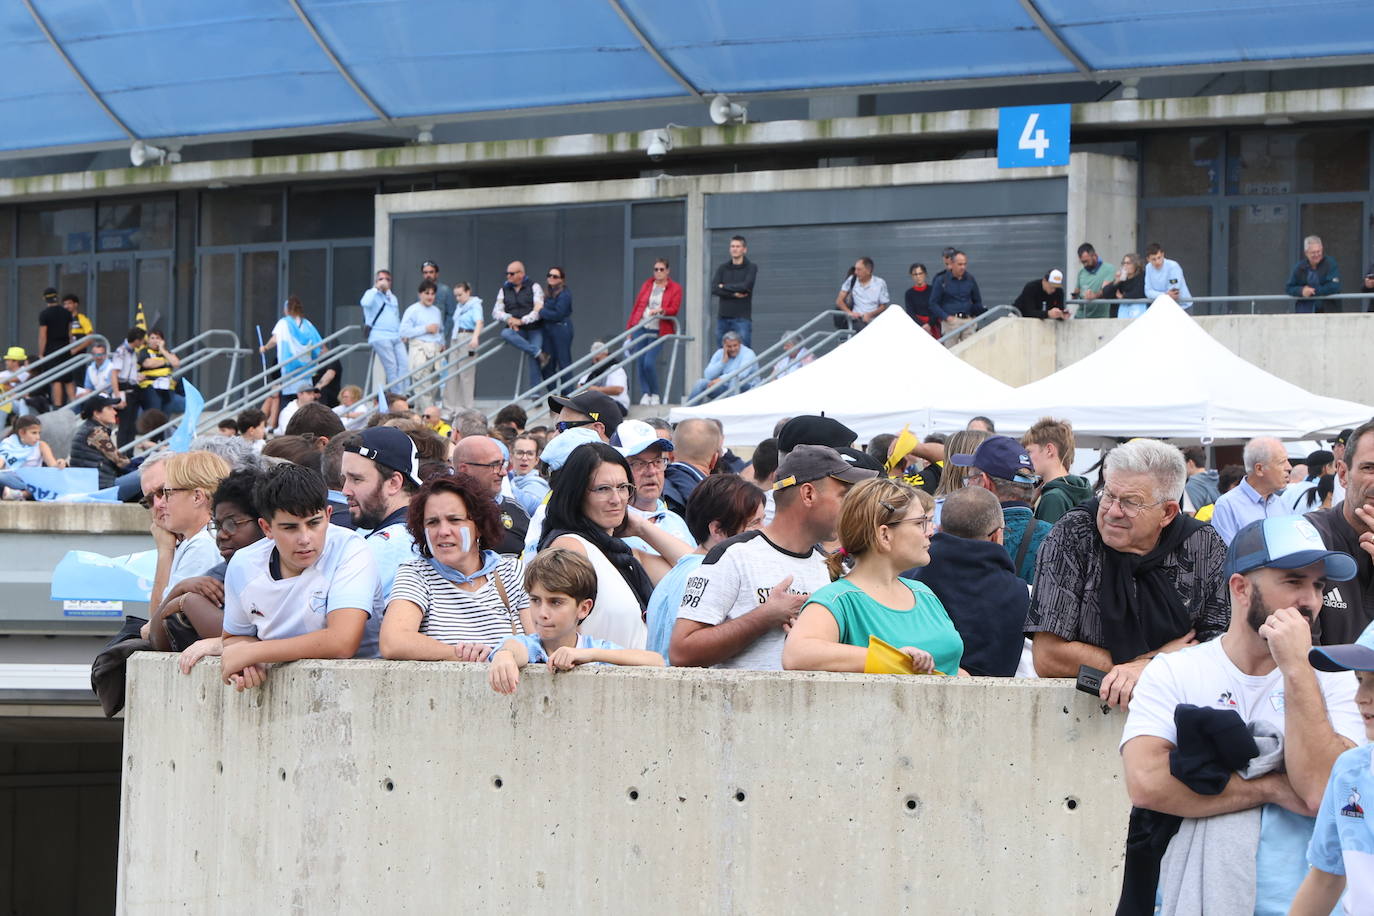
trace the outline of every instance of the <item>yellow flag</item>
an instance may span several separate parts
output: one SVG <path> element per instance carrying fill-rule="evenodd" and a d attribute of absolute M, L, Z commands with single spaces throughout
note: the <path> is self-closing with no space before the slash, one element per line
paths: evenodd
<path fill-rule="evenodd" d="M 148 331 L 145 313 L 141 301 L 137 303 L 136 317 L 134 323 L 136 327 L 145 331 Z"/>
<path fill-rule="evenodd" d="M 910 431 L 908 423 L 903 428 L 890 448 L 890 454 L 886 461 L 885 468 L 889 472 L 919 444 L 919 439 Z"/>

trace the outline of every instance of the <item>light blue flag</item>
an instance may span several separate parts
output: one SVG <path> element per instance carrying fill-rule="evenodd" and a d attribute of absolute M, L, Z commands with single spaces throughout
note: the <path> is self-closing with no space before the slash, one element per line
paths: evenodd
<path fill-rule="evenodd" d="M 73 600 L 148 601 L 157 565 L 157 550 L 151 550 L 112 558 L 95 552 L 73 550 L 68 552 L 53 571 L 50 596 L 52 600 L 65 601 Z"/>
<path fill-rule="evenodd" d="M 52 501 L 93 493 L 100 489 L 97 469 L 91 468 L 20 467 L 13 470 L 23 481 L 35 500 Z"/>
<path fill-rule="evenodd" d="M 387 402 L 386 391 L 385 387 L 378 392 L 378 405 L 377 412 L 381 414 L 387 414 L 389 410 Z"/>
<path fill-rule="evenodd" d="M 172 453 L 182 453 L 187 452 L 196 433 L 196 428 L 205 403 L 203 396 L 193 384 L 183 378 L 182 383 L 186 405 L 179 426 L 169 440 L 168 447 Z"/>

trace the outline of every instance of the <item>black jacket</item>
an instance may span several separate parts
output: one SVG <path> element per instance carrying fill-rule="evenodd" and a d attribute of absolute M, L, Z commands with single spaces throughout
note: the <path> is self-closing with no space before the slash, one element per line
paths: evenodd
<path fill-rule="evenodd" d="M 1002 545 L 988 541 L 965 539 L 941 532 L 932 536 L 930 548 L 931 562 L 926 566 L 905 572 L 903 576 L 923 582 L 937 595 L 963 639 L 965 648 L 960 666 L 973 675 L 1011 677 L 1015 674 L 1024 646 L 1023 627 L 1029 606 L 1029 592 L 1024 581 L 1016 575 L 1010 555 Z"/>
<path fill-rule="evenodd" d="M 746 257 L 739 266 L 728 260 L 716 268 L 711 283 L 711 295 L 720 298 L 718 317 L 725 318 L 752 318 L 752 296 L 757 274 L 757 266 Z M 736 292 L 747 293 L 742 297 L 735 297 Z"/>
<path fill-rule="evenodd" d="M 1045 293 L 1041 280 L 1037 279 L 1027 283 L 1012 305 L 1019 310 L 1024 317 L 1044 319 L 1048 317 L 1048 311 L 1052 308 L 1062 309 L 1064 305 L 1064 295 L 1062 287 L 1056 288 L 1050 293 Z"/>

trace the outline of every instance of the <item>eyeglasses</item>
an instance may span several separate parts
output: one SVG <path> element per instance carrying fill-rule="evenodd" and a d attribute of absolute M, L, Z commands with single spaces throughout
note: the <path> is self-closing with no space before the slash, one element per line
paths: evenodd
<path fill-rule="evenodd" d="M 1103 510 L 1109 510 L 1113 504 L 1118 505 L 1122 513 L 1131 518 L 1135 518 L 1143 511 L 1148 508 L 1159 505 L 1165 501 L 1161 500 L 1151 503 L 1140 503 L 1128 498 L 1123 498 L 1104 490 L 1100 497 L 1100 505 Z"/>
<path fill-rule="evenodd" d="M 560 433 L 565 432 L 571 429 L 580 427 L 592 424 L 599 421 L 588 419 L 589 420 L 569 421 L 559 421 L 555 426 Z"/>
<path fill-rule="evenodd" d="M 509 271 L 505 272 L 506 277 L 507 276 L 514 276 L 518 274 L 518 272 L 516 271 Z"/>
<path fill-rule="evenodd" d="M 654 469 L 665 469 L 669 462 L 666 457 L 660 457 L 655 459 L 643 460 L 630 459 L 628 462 L 632 470 L 637 471 L 646 471 Z"/>
<path fill-rule="evenodd" d="M 653 272 L 666 272 L 669 268 L 665 267 L 658 266 L 653 268 Z"/>
<path fill-rule="evenodd" d="M 232 536 L 241 527 L 249 524 L 254 520 L 245 516 L 227 516 L 221 520 L 211 519 L 207 526 L 212 534 L 222 531 L 227 535 Z"/>
<path fill-rule="evenodd" d="M 887 526 L 894 526 L 906 523 L 915 523 L 919 524 L 923 531 L 929 531 L 933 529 L 934 525 L 934 521 L 933 517 L 925 515 L 901 519 L 885 523 Z"/>
<path fill-rule="evenodd" d="M 533 450 L 513 450 L 513 456 L 519 458 L 531 458 L 536 456 L 537 452 Z"/>
<path fill-rule="evenodd" d="M 549 272 L 546 276 L 553 279 L 562 279 L 562 275 L 551 272 Z"/>
<path fill-rule="evenodd" d="M 589 494 L 600 499 L 610 499 L 613 494 L 618 495 L 627 499 L 632 499 L 638 489 L 633 485 L 627 483 L 616 485 L 605 485 L 587 489 Z"/>
<path fill-rule="evenodd" d="M 146 509 L 150 509 L 156 500 L 160 498 L 164 501 L 169 500 L 172 493 L 186 491 L 191 488 L 180 488 L 164 487 L 145 495 L 140 501 L 140 505 Z"/>
<path fill-rule="evenodd" d="M 497 469 L 506 464 L 506 459 L 498 459 L 494 461 L 485 463 L 467 462 L 460 462 L 460 465 L 475 468 L 481 468 L 491 470 Z"/>

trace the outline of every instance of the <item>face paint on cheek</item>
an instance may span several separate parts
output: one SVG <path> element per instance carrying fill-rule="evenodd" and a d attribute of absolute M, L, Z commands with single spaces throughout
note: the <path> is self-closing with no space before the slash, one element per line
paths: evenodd
<path fill-rule="evenodd" d="M 459 530 L 459 547 L 465 553 L 471 550 L 472 544 L 472 536 L 468 527 L 465 525 Z"/>

